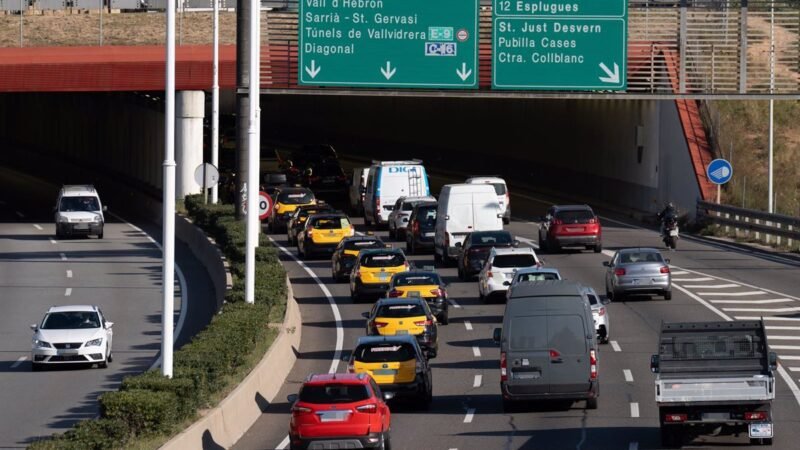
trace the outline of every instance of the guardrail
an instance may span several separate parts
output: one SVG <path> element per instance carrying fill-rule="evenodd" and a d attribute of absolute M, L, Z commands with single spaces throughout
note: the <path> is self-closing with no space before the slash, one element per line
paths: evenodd
<path fill-rule="evenodd" d="M 737 238 L 752 239 L 763 243 L 780 247 L 784 246 L 793 249 L 797 249 L 800 242 L 800 218 L 779 214 L 773 214 L 760 211 L 713 203 L 700 200 L 697 203 L 697 213 L 698 221 L 704 221 L 712 223 L 720 229 L 724 228 L 724 234 L 731 234 Z"/>

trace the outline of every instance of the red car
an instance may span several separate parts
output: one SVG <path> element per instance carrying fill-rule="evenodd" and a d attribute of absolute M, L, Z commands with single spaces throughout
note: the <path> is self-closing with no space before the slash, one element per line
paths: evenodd
<path fill-rule="evenodd" d="M 291 450 L 308 449 L 351 448 L 390 449 L 391 414 L 386 402 L 393 396 L 389 393 L 383 394 L 378 385 L 367 372 L 357 374 L 313 374 L 309 376 L 297 394 L 289 395 L 287 399 L 292 405 L 289 435 Z"/>
<path fill-rule="evenodd" d="M 582 247 L 586 249 L 590 249 L 599 254 L 602 250 L 602 229 L 599 218 L 588 205 L 554 205 L 549 208 L 546 216 L 542 220 L 539 231 L 539 245 L 542 250 L 556 252 L 565 247 Z"/>

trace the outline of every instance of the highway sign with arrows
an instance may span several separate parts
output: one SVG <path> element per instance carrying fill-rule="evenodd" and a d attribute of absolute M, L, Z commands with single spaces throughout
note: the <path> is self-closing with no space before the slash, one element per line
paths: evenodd
<path fill-rule="evenodd" d="M 626 90 L 627 32 L 627 0 L 612 0 L 599 2 L 595 0 L 557 0 L 550 2 L 527 0 L 494 0 L 493 25 L 493 35 L 492 88 L 497 89 L 554 90 Z"/>
<path fill-rule="evenodd" d="M 323 86 L 473 89 L 478 87 L 478 0 L 300 0 L 299 29 L 299 61 L 298 80 L 300 85 Z"/>

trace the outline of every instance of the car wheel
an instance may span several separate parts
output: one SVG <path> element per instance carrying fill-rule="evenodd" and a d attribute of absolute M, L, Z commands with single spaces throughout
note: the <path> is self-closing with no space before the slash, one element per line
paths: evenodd
<path fill-rule="evenodd" d="M 104 235 L 105 234 L 101 231 L 97 236 L 98 239 L 103 239 Z"/>
<path fill-rule="evenodd" d="M 672 294 L 671 290 L 664 292 L 664 299 L 667 300 L 671 300 L 672 298 Z"/>
<path fill-rule="evenodd" d="M 466 281 L 466 277 L 463 271 L 460 262 L 458 265 L 458 269 L 457 271 L 459 280 L 464 281 Z"/>
<path fill-rule="evenodd" d="M 610 291 L 607 287 L 606 290 L 606 298 L 610 301 L 614 301 L 615 299 L 615 297 L 612 291 Z"/>
<path fill-rule="evenodd" d="M 479 299 L 481 303 L 487 303 L 487 297 L 483 295 L 483 293 L 479 291 Z"/>
<path fill-rule="evenodd" d="M 384 433 L 384 441 L 383 445 L 385 450 L 391 450 L 391 443 L 389 431 L 388 431 Z"/>
<path fill-rule="evenodd" d="M 392 239 L 396 239 L 397 237 L 395 230 L 389 225 L 387 225 L 389 237 Z M 391 222 L 390 223 L 391 225 Z"/>
<path fill-rule="evenodd" d="M 750 441 L 750 445 L 755 445 L 772 446 L 773 444 L 773 439 L 771 438 L 751 438 Z"/>
<path fill-rule="evenodd" d="M 410 241 L 410 243 L 407 239 L 406 244 L 406 245 L 409 250 L 410 254 L 414 255 L 415 254 L 417 253 L 416 248 L 416 246 L 413 240 Z"/>
<path fill-rule="evenodd" d="M 598 407 L 598 400 L 595 396 L 595 398 L 590 398 L 586 400 L 586 409 L 589 410 L 596 410 Z"/>
<path fill-rule="evenodd" d="M 445 311 L 447 312 L 442 313 L 439 319 L 437 320 L 443 325 L 448 325 L 449 323 L 449 312 Z"/>
<path fill-rule="evenodd" d="M 113 353 L 109 353 L 107 357 L 107 361 L 110 363 L 114 361 Z"/>
<path fill-rule="evenodd" d="M 594 246 L 594 253 L 601 253 L 602 251 L 602 244 L 598 244 Z"/>
<path fill-rule="evenodd" d="M 680 430 L 674 429 L 676 427 L 668 427 L 666 428 L 662 425 L 660 429 L 660 434 L 662 447 L 667 448 L 671 448 L 680 447 L 682 443 L 683 437 L 682 439 L 683 434 Z"/>
<path fill-rule="evenodd" d="M 441 266 L 442 264 L 442 258 L 440 254 L 436 252 L 436 250 L 434 247 L 434 263 Z"/>
<path fill-rule="evenodd" d="M 504 217 L 503 220 L 503 224 L 507 225 L 510 224 L 510 218 L 506 217 Z"/>

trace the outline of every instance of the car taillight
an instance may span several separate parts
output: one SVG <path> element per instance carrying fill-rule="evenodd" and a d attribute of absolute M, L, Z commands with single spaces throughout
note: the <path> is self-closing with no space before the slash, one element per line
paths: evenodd
<path fill-rule="evenodd" d="M 750 421 L 768 420 L 767 413 L 763 411 L 757 411 L 755 412 L 745 412 L 744 415 L 744 419 Z"/>
<path fill-rule="evenodd" d="M 407 262 L 404 262 L 404 269 L 406 270 L 410 270 L 410 266 L 409 262 L 405 261 Z"/>
<path fill-rule="evenodd" d="M 670 272 L 670 270 L 668 266 L 662 266 L 660 269 L 660 273 L 665 274 L 671 273 Z"/>
<path fill-rule="evenodd" d="M 418 234 L 419 232 L 419 223 L 415 221 L 412 225 L 412 231 L 414 234 Z"/>
<path fill-rule="evenodd" d="M 617 276 L 623 276 L 626 274 L 626 270 L 623 268 L 617 268 L 616 270 L 615 268 L 614 274 Z"/>
<path fill-rule="evenodd" d="M 598 223 L 596 218 L 592 218 L 590 219 L 589 219 L 588 223 L 591 224 L 596 224 Z"/>
<path fill-rule="evenodd" d="M 605 307 L 600 307 L 598 311 L 598 315 L 601 316 L 605 315 L 606 311 Z"/>
<path fill-rule="evenodd" d="M 320 180 L 321 178 L 318 176 L 312 176 L 308 179 L 312 182 L 315 182 Z"/>
<path fill-rule="evenodd" d="M 492 278 L 493 278 L 493 273 L 490 271 L 487 272 L 487 277 Z"/>
<path fill-rule="evenodd" d="M 510 195 L 507 191 L 505 195 L 506 201 L 506 205 L 510 205 Z"/>
<path fill-rule="evenodd" d="M 415 321 L 414 324 L 416 326 L 430 326 L 433 324 L 432 320 L 428 319 L 429 320 L 419 321 Z"/>
<path fill-rule="evenodd" d="M 313 234 L 314 228 L 310 226 L 307 229 L 307 234 L 309 235 Z"/>
<path fill-rule="evenodd" d="M 549 352 L 550 359 L 551 358 L 560 358 L 561 356 L 560 352 L 554 349 L 550 349 Z"/>
<path fill-rule="evenodd" d="M 445 297 L 446 295 L 444 290 L 442 289 L 436 288 L 438 289 L 434 289 L 430 290 L 430 293 L 438 297 Z"/>
<path fill-rule="evenodd" d="M 342 175 L 341 175 L 337 177 L 337 180 L 340 181 L 344 181 L 346 180 L 346 176 Z"/>
<path fill-rule="evenodd" d="M 562 225 L 563 223 L 564 222 L 560 219 L 554 219 L 552 223 L 554 225 Z"/>
<path fill-rule="evenodd" d="M 687 414 L 666 414 L 664 417 L 664 421 L 668 423 L 676 423 L 685 422 L 688 418 Z"/>
<path fill-rule="evenodd" d="M 368 404 L 356 407 L 356 410 L 363 413 L 376 413 L 377 411 L 377 405 L 375 404 Z"/>
<path fill-rule="evenodd" d="M 403 292 L 396 289 L 392 289 L 388 294 L 388 295 L 390 298 L 394 298 L 401 297 Z"/>
<path fill-rule="evenodd" d="M 381 204 L 380 199 L 378 196 L 375 200 L 375 207 L 376 211 L 379 211 L 380 209 Z"/>
<path fill-rule="evenodd" d="M 596 350 L 592 349 L 589 356 L 590 358 L 590 379 L 594 380 L 597 379 L 598 372 L 597 363 Z"/>
<path fill-rule="evenodd" d="M 303 414 L 312 412 L 312 409 L 306 407 L 298 406 L 292 406 L 291 410 L 293 414 Z"/>
<path fill-rule="evenodd" d="M 500 363 L 501 381 L 507 381 L 508 379 L 507 368 L 507 361 L 506 354 L 505 352 L 501 352 L 500 357 Z"/>

